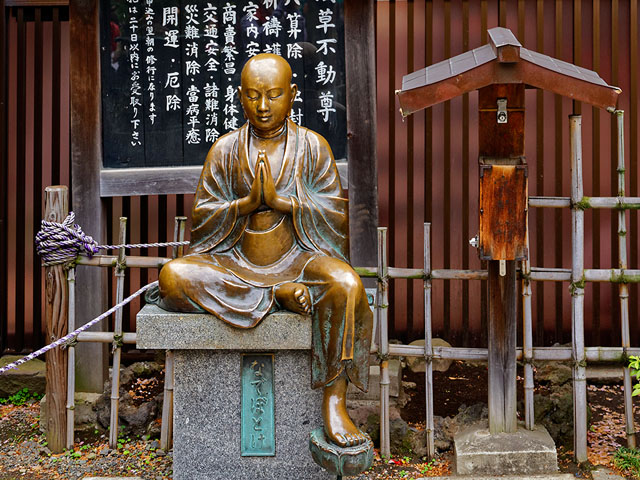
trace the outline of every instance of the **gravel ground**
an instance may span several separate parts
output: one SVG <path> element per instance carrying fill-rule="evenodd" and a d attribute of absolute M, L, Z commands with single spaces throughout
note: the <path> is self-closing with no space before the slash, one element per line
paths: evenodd
<path fill-rule="evenodd" d="M 51 479 L 80 480 L 87 476 L 137 476 L 147 480 L 172 480 L 172 452 L 165 453 L 159 449 L 159 441 L 152 439 L 122 437 L 116 450 L 109 450 L 106 434 L 96 431 L 76 434 L 79 438 L 73 451 L 53 455 L 47 447 L 45 435 L 39 429 L 40 402 L 32 401 L 22 406 L 0 405 L 0 480 L 15 480 L 19 479 L 38 480 Z M 589 433 L 589 460 L 593 466 L 600 465 L 612 468 L 613 454 L 620 445 L 624 445 L 624 416 L 621 385 L 596 385 L 590 384 L 589 389 L 589 401 L 593 415 Z M 377 456 L 373 467 L 369 472 L 349 480 L 414 480 L 427 477 L 451 475 L 452 453 L 447 452 L 430 462 L 418 457 L 398 456 L 385 460 Z M 477 385 L 485 385 L 487 380 L 475 378 L 475 370 L 466 368 L 459 371 L 452 369 L 439 379 L 441 398 L 436 405 L 441 409 L 447 405 L 451 412 L 445 410 L 436 412 L 441 415 L 448 415 L 457 410 L 461 401 L 478 400 L 468 392 L 473 391 L 484 398 L 486 391 L 475 392 Z M 424 394 L 415 390 L 410 392 L 411 400 L 402 412 L 404 418 L 417 428 L 423 423 L 424 407 L 422 401 Z M 572 461 L 572 452 L 559 448 L 559 469 L 566 473 L 573 473 L 577 478 L 590 479 L 591 475 L 588 467 L 584 471 Z M 636 421 L 640 424 L 640 411 L 636 411 Z"/>
<path fill-rule="evenodd" d="M 54 479 L 75 480 L 90 476 L 139 476 L 146 480 L 160 480 L 171 479 L 172 467 L 171 451 L 167 454 L 159 449 L 158 440 L 131 439 L 126 437 L 120 438 L 118 450 L 110 450 L 105 435 L 91 434 L 96 440 L 77 443 L 74 450 L 59 454 L 52 454 L 47 447 L 46 437 L 39 431 L 39 403 L 35 402 L 24 406 L 0 406 L 0 480 L 13 480 L 22 479 L 35 480 Z"/>

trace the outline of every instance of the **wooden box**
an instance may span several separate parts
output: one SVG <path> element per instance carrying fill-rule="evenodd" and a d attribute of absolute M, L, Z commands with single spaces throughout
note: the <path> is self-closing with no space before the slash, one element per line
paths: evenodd
<path fill-rule="evenodd" d="M 482 260 L 525 260 L 528 255 L 526 244 L 527 218 L 527 202 L 528 182 L 527 167 L 523 157 L 506 159 L 504 163 L 491 158 L 491 164 L 485 163 L 481 157 L 480 162 L 479 214 L 479 255 Z"/>

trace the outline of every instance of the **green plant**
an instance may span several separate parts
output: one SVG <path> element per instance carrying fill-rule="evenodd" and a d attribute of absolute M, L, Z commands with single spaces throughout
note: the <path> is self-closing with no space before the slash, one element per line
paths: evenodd
<path fill-rule="evenodd" d="M 435 459 L 431 459 L 428 463 L 423 466 L 420 471 L 423 475 L 424 474 L 431 470 L 433 467 L 435 463 Z"/>
<path fill-rule="evenodd" d="M 635 476 L 640 476 L 640 450 L 633 448 L 621 447 L 616 452 L 614 456 L 614 464 L 622 470 L 628 471 Z"/>
<path fill-rule="evenodd" d="M 22 405 L 32 399 L 40 400 L 43 396 L 42 394 L 34 392 L 29 392 L 28 388 L 23 388 L 23 389 L 10 396 L 7 398 L 0 398 L 0 404 L 12 404 L 18 406 Z"/>
<path fill-rule="evenodd" d="M 631 369 L 631 375 L 635 376 L 637 381 L 633 386 L 632 396 L 636 396 L 640 395 L 640 380 L 640 356 L 629 356 L 629 366 Z"/>

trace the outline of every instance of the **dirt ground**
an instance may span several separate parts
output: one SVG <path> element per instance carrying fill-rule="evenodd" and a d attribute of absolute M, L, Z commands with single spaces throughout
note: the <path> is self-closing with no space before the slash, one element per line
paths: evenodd
<path fill-rule="evenodd" d="M 32 402 L 19 407 L 0 405 L 0 480 L 28 479 L 33 480 L 55 479 L 76 480 L 88 475 L 135 475 L 151 480 L 171 479 L 172 460 L 171 452 L 161 452 L 157 439 L 133 438 L 122 435 L 117 450 L 109 450 L 105 432 L 93 431 L 77 434 L 78 441 L 74 450 L 55 456 L 48 451 L 45 437 L 39 430 L 39 402 Z M 589 459 L 592 466 L 603 465 L 613 468 L 612 458 L 617 448 L 626 444 L 624 437 L 624 410 L 621 384 L 591 384 L 588 389 L 588 398 L 592 411 L 592 421 L 589 431 Z M 455 416 L 460 406 L 486 402 L 487 367 L 466 365 L 455 361 L 447 372 L 434 372 L 434 400 L 435 414 L 439 416 Z M 447 452 L 430 461 L 410 455 L 381 459 L 378 455 L 372 470 L 359 476 L 357 480 L 411 479 L 452 474 L 452 453 Z M 406 371 L 403 380 L 416 383 L 416 388 L 409 391 L 410 400 L 401 411 L 402 418 L 416 428 L 424 428 L 424 376 Z M 572 461 L 572 451 L 559 449 L 559 464 L 561 471 L 573 473 L 578 478 L 591 478 L 589 464 L 581 468 Z M 148 381 L 133 387 L 141 397 L 161 387 Z M 636 421 L 640 425 L 640 411 L 635 411 Z"/>
<path fill-rule="evenodd" d="M 613 461 L 614 452 L 621 446 L 626 446 L 622 381 L 616 384 L 603 384 L 591 382 L 588 387 L 588 401 L 591 408 L 591 421 L 588 434 L 588 446 L 589 464 L 580 466 L 573 461 L 573 451 L 561 447 L 557 450 L 560 472 L 574 474 L 576 478 L 591 479 L 591 469 L 600 465 L 616 470 Z M 487 366 L 470 366 L 462 362 L 454 362 L 446 372 L 434 372 L 434 414 L 438 416 L 455 416 L 463 404 L 468 406 L 487 402 Z M 408 457 L 394 457 L 388 461 L 384 461 L 378 457 L 374 466 L 367 476 L 358 477 L 358 480 L 373 479 L 413 479 L 436 476 L 450 475 L 452 471 L 452 452 L 446 452 L 431 462 L 426 462 L 424 458 Z M 414 427 L 424 428 L 425 420 L 425 393 L 424 374 L 414 374 L 406 369 L 402 380 L 415 383 L 417 387 L 410 391 L 410 400 L 401 411 L 402 418 Z M 523 378 L 518 376 L 518 399 L 523 398 Z M 634 412 L 636 425 L 640 425 L 640 407 L 634 407 Z M 536 391 L 544 390 L 546 387 L 536 384 Z M 640 443 L 640 434 L 636 442 Z M 521 417 L 524 412 L 518 412 Z"/>

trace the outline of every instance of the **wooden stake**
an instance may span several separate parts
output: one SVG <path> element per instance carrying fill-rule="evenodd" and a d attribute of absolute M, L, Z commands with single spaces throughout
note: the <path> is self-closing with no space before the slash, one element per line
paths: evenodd
<path fill-rule="evenodd" d="M 587 461 L 587 410 L 586 387 L 586 362 L 584 338 L 584 211 L 577 206 L 583 200 L 583 189 L 581 137 L 581 115 L 570 115 L 570 122 L 571 192 L 572 208 L 572 250 L 573 254 L 572 263 L 572 349 L 574 365 L 573 377 L 574 409 L 574 453 L 576 461 L 580 463 Z"/>
<path fill-rule="evenodd" d="M 636 447 L 635 429 L 633 416 L 632 385 L 630 370 L 626 365 L 623 370 L 624 397 L 625 409 L 626 436 L 629 449 Z M 624 145 L 624 113 L 621 109 L 615 112 L 617 122 L 618 180 L 618 197 L 622 204 L 625 194 L 625 168 Z M 621 319 L 621 332 L 622 346 L 626 351 L 630 346 L 629 305 L 629 292 L 627 283 L 619 283 L 619 290 L 620 311 Z M 619 267 L 623 272 L 627 269 L 626 216 L 626 210 L 618 210 Z"/>
<path fill-rule="evenodd" d="M 46 382 L 47 416 L 46 434 L 48 446 L 52 453 L 62 453 L 66 443 L 66 421 L 65 402 L 67 382 L 67 350 L 57 348 L 46 352 Z M 66 335 L 67 331 L 68 309 L 68 288 L 65 269 L 61 264 L 45 268 L 46 304 L 45 308 L 46 324 L 46 338 L 48 344 Z M 62 223 L 68 213 L 68 190 L 66 186 L 50 186 L 45 189 L 45 213 L 44 218 L 48 221 Z"/>
<path fill-rule="evenodd" d="M 75 348 L 72 343 L 68 348 L 68 373 L 67 396 L 67 403 L 66 407 L 67 411 L 66 444 L 67 449 L 73 448 L 74 440 L 75 414 Z M 68 289 L 68 331 L 71 332 L 75 330 L 75 268 L 70 268 L 67 273 Z"/>
<path fill-rule="evenodd" d="M 109 438 L 110 449 L 117 449 L 118 431 L 119 401 L 121 350 L 119 339 L 122 335 L 122 309 L 115 311 L 112 375 L 111 404 L 110 431 Z M 119 303 L 124 299 L 124 285 L 126 265 L 125 248 L 119 248 L 118 263 L 115 270 L 116 282 L 116 302 Z M 126 238 L 127 218 L 120 216 L 119 244 L 126 244 Z"/>
<path fill-rule="evenodd" d="M 425 379 L 425 386 L 426 426 L 427 436 L 426 440 L 427 452 L 428 459 L 435 457 L 434 432 L 433 379 L 433 362 L 432 339 L 431 280 L 430 276 L 431 272 L 431 223 L 424 223 L 424 287 L 425 331 L 425 346 L 424 353 L 426 362 Z"/>
<path fill-rule="evenodd" d="M 163 406 L 161 430 L 160 448 L 166 452 L 169 451 L 172 445 L 173 419 L 173 399 L 174 377 L 174 353 L 167 349 L 165 357 L 165 378 L 164 387 Z M 183 216 L 179 216 L 175 218 L 174 236 L 174 241 L 179 242 L 184 240 L 186 222 L 187 218 Z M 181 257 L 184 253 L 184 247 L 173 247 L 173 258 Z"/>
<path fill-rule="evenodd" d="M 523 347 L 524 369 L 525 418 L 525 428 L 529 430 L 533 430 L 535 421 L 534 408 L 534 396 L 533 359 L 532 320 L 531 302 L 532 290 L 529 276 L 531 272 L 529 257 L 521 263 L 522 265 L 523 278 L 522 283 L 523 319 Z M 529 251 L 529 233 L 527 228 L 526 239 L 527 250 Z"/>
<path fill-rule="evenodd" d="M 378 230 L 378 270 L 379 292 L 380 292 L 378 309 L 379 313 L 380 343 L 380 406 L 380 450 L 382 457 L 390 458 L 389 402 L 389 388 L 388 357 L 389 353 L 388 332 L 388 275 L 387 252 L 387 227 L 380 227 Z"/>

